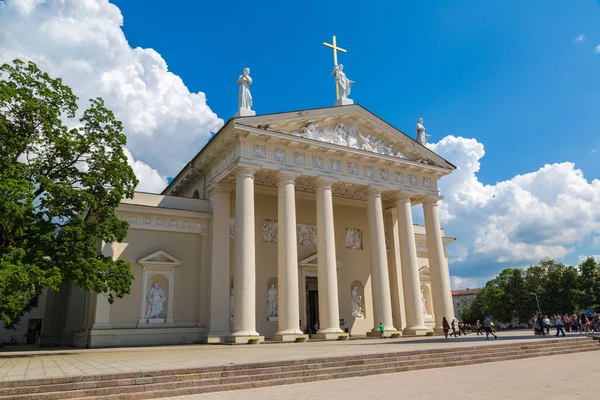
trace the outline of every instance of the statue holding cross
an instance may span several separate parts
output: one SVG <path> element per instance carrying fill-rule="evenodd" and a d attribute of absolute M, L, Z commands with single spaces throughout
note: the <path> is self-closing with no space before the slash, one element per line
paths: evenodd
<path fill-rule="evenodd" d="M 337 46 L 336 40 L 336 36 L 333 36 L 332 40 L 332 44 L 324 42 L 322 44 L 333 49 L 334 63 L 334 69 L 331 75 L 335 77 L 336 83 L 336 101 L 335 105 L 353 104 L 352 100 L 348 99 L 351 89 L 351 85 L 355 82 L 348 79 L 343 71 L 343 65 L 338 64 L 337 57 L 337 50 L 344 53 L 348 52 L 342 48 Z"/>

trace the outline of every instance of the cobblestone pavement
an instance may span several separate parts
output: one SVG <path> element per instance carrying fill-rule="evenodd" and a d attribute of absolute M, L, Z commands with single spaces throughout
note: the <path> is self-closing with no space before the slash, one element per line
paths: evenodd
<path fill-rule="evenodd" d="M 530 331 L 499 333 L 499 340 L 484 341 L 484 337 L 473 335 L 446 340 L 442 337 L 426 337 L 416 338 L 353 340 L 345 342 L 321 342 L 274 344 L 263 344 L 255 346 L 199 345 L 129 348 L 113 349 L 65 350 L 26 352 L 0 352 L 0 381 L 8 380 L 103 374 L 107 373 L 147 371 L 241 363 L 264 362 L 283 360 L 382 353 L 493 344 L 534 340 L 547 340 L 547 338 L 534 337 Z M 569 334 L 565 341 L 570 337 L 581 337 L 576 334 Z"/>
<path fill-rule="evenodd" d="M 332 380 L 273 387 L 185 396 L 172 397 L 173 400 L 314 400 L 322 399 L 333 400 L 363 400 L 367 399 L 386 400 L 408 399 L 415 400 L 429 400 L 433 399 L 454 400 L 506 399 L 517 400 L 546 399 L 598 399 L 600 388 L 600 352 L 591 352 L 572 355 L 565 355 L 447 368 Z"/>

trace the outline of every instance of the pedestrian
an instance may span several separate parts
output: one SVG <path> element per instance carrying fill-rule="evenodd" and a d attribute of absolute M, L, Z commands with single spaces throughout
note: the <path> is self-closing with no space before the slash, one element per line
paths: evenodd
<path fill-rule="evenodd" d="M 455 325 L 455 320 L 453 319 L 451 323 L 452 334 L 449 335 L 452 336 L 457 337 Z"/>
<path fill-rule="evenodd" d="M 546 332 L 549 336 L 550 332 L 550 321 L 547 315 L 545 315 L 543 321 L 543 326 L 546 330 Z"/>
<path fill-rule="evenodd" d="M 588 332 L 588 329 L 590 325 L 590 320 L 587 316 L 586 313 L 582 313 L 581 315 L 582 321 L 580 332 L 581 334 L 581 329 L 583 329 L 583 332 L 586 333 Z"/>
<path fill-rule="evenodd" d="M 480 321 L 481 320 L 477 320 L 476 323 L 477 335 L 483 335 L 482 330 L 483 326 Z"/>
<path fill-rule="evenodd" d="M 344 329 L 345 333 L 349 333 L 349 326 L 347 321 L 346 320 L 344 327 Z"/>
<path fill-rule="evenodd" d="M 382 339 L 384 338 L 384 332 L 385 328 L 382 322 L 380 322 L 379 326 L 381 340 Z"/>
<path fill-rule="evenodd" d="M 446 339 L 448 339 L 448 335 L 450 327 L 446 318 L 447 317 L 443 317 L 443 322 L 442 320 L 444 335 Z"/>
<path fill-rule="evenodd" d="M 314 332 L 315 334 L 318 333 L 319 328 L 319 324 L 318 321 L 317 321 L 314 326 Z"/>
<path fill-rule="evenodd" d="M 489 335 L 491 334 L 496 339 L 498 338 L 492 330 L 492 321 L 491 316 L 486 316 L 486 318 L 484 320 L 484 324 L 486 335 L 486 340 L 489 340 Z"/>
<path fill-rule="evenodd" d="M 558 337 L 561 332 L 563 337 L 565 336 L 565 332 L 563 328 L 563 319 L 561 314 L 559 313 L 561 312 L 557 312 L 554 317 L 555 321 L 556 328 L 557 332 L 556 333 L 556 337 Z"/>

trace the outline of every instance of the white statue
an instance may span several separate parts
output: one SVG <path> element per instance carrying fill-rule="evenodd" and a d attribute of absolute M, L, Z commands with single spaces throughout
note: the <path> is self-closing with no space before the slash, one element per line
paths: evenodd
<path fill-rule="evenodd" d="M 373 148 L 370 143 L 371 140 L 370 135 L 364 136 L 359 133 L 361 132 L 357 132 L 359 144 L 359 149 L 372 152 L 376 152 Z"/>
<path fill-rule="evenodd" d="M 163 290 L 156 281 L 155 281 L 150 289 L 146 300 L 150 303 L 146 315 L 146 319 L 158 318 L 163 310 L 163 303 L 167 300 Z"/>
<path fill-rule="evenodd" d="M 335 127 L 334 134 L 335 135 L 334 142 L 336 144 L 347 146 L 347 142 L 346 137 L 347 139 L 348 134 L 343 123 L 340 123 Z"/>
<path fill-rule="evenodd" d="M 239 109 L 251 110 L 252 102 L 252 98 L 249 87 L 252 83 L 251 77 L 249 76 L 250 70 L 249 68 L 245 68 L 242 75 L 240 75 L 237 81 L 239 85 L 239 92 L 238 97 Z"/>
<path fill-rule="evenodd" d="M 230 322 L 233 321 L 234 311 L 234 287 L 232 286 L 230 290 L 230 295 L 229 314 L 229 318 Z"/>
<path fill-rule="evenodd" d="M 420 118 L 417 120 L 416 131 L 417 131 L 416 136 L 416 141 L 421 144 L 426 146 L 428 139 L 431 136 L 426 134 L 425 129 L 423 125 L 423 120 L 424 119 Z"/>
<path fill-rule="evenodd" d="M 356 123 L 355 122 L 350 129 L 346 138 L 348 148 L 349 147 L 354 148 L 359 148 L 358 143 L 357 136 L 358 128 Z"/>
<path fill-rule="evenodd" d="M 354 318 L 364 318 L 363 308 L 362 303 L 362 297 L 360 294 L 357 286 L 354 286 L 351 291 L 352 303 L 352 314 Z"/>
<path fill-rule="evenodd" d="M 428 316 L 429 316 L 428 312 L 427 311 L 427 302 L 426 298 L 424 294 L 424 290 L 422 288 L 421 290 L 421 295 L 423 315 Z"/>
<path fill-rule="evenodd" d="M 351 89 L 351 85 L 355 82 L 348 79 L 343 71 L 343 64 L 338 64 L 340 65 L 336 65 L 331 75 L 335 77 L 337 83 L 339 88 L 339 98 L 346 98 L 350 95 Z"/>
<path fill-rule="evenodd" d="M 314 123 L 310 123 L 306 126 L 301 128 L 299 132 L 299 136 L 304 138 L 315 139 L 316 139 L 318 135 L 317 132 L 317 128 L 315 124 Z"/>
<path fill-rule="evenodd" d="M 270 284 L 270 285 L 267 291 L 267 317 L 270 319 L 278 317 L 278 291 L 274 284 Z"/>

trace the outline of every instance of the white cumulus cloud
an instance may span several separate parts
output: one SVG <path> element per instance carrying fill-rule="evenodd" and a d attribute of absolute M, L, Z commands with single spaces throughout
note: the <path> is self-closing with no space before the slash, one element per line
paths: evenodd
<path fill-rule="evenodd" d="M 118 7 L 105 0 L 11 0 L 0 5 L 0 63 L 9 62 L 16 58 L 33 61 L 54 77 L 61 77 L 80 99 L 81 106 L 86 107 L 88 98 L 103 97 L 107 105 L 123 123 L 128 139 L 128 148 L 134 158 L 160 171 L 140 176 L 140 187 L 157 187 L 156 175 L 173 175 L 204 145 L 212 132 L 220 128 L 224 122 L 207 106 L 205 93 L 191 93 L 180 77 L 170 72 L 164 59 L 153 49 L 131 47 L 122 31 L 123 17 Z M 155 179 L 146 185 L 144 178 Z M 138 172 L 147 169 L 138 167 Z"/>
<path fill-rule="evenodd" d="M 599 45 L 595 47 L 594 50 L 595 53 L 600 54 L 600 45 Z"/>
<path fill-rule="evenodd" d="M 456 275 L 486 276 L 486 267 L 499 263 L 511 266 L 537 262 L 544 257 L 560 259 L 573 252 L 575 247 L 585 238 L 590 238 L 600 233 L 600 180 L 587 181 L 581 170 L 577 169 L 573 163 L 567 162 L 546 165 L 536 171 L 516 176 L 511 179 L 491 185 L 485 185 L 478 181 L 477 173 L 480 168 L 480 160 L 485 154 L 484 145 L 475 140 L 452 136 L 447 136 L 437 143 L 427 146 L 454 163 L 458 167 L 454 173 L 440 181 L 440 187 L 445 199 L 441 205 L 440 218 L 447 234 L 459 239 L 449 247 L 450 264 L 468 261 L 470 270 Z"/>
<path fill-rule="evenodd" d="M 451 276 L 451 286 L 452 290 L 466 289 L 471 288 L 478 288 L 483 286 L 488 279 L 482 278 L 477 279 L 473 278 L 467 278 L 455 276 Z"/>
<path fill-rule="evenodd" d="M 582 35 L 578 35 L 574 40 L 575 43 L 580 43 L 584 41 L 585 39 L 585 35 L 581 34 Z"/>
<path fill-rule="evenodd" d="M 590 257 L 594 258 L 596 262 L 600 263 L 600 254 L 596 254 L 594 255 L 581 255 L 578 257 L 579 263 L 581 263 L 588 259 Z"/>

